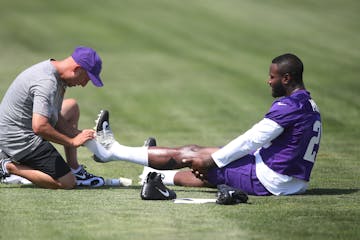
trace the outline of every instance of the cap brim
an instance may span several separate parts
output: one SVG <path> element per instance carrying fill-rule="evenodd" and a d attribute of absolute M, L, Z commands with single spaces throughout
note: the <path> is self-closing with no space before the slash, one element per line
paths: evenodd
<path fill-rule="evenodd" d="M 89 77 L 94 85 L 97 87 L 101 87 L 103 86 L 103 82 L 101 81 L 100 77 L 93 74 L 89 72 L 87 72 Z"/>

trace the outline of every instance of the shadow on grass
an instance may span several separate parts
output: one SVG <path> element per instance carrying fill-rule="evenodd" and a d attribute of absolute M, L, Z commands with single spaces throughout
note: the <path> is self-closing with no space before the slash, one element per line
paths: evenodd
<path fill-rule="evenodd" d="M 140 190 L 141 188 L 141 186 L 127 186 L 129 187 L 121 186 L 108 186 L 94 187 L 90 187 L 82 186 L 69 190 L 89 190 L 114 189 L 131 189 Z M 16 188 L 37 189 L 45 189 L 36 186 L 32 184 L 20 185 L 22 184 L 6 184 L 4 188 Z"/>
<path fill-rule="evenodd" d="M 140 191 L 142 187 L 141 185 L 134 185 L 130 186 L 107 186 L 95 187 L 97 188 L 82 186 L 84 187 L 78 187 L 70 190 L 100 190 L 105 189 L 103 190 L 110 189 L 121 189 L 125 190 L 127 189 L 134 190 L 138 190 Z M 218 191 L 214 188 L 215 189 L 207 188 L 198 188 L 186 187 L 172 186 L 168 186 L 169 188 L 174 190 L 177 192 L 198 192 L 211 193 L 215 193 Z M 38 189 L 44 189 L 31 184 L 27 185 L 15 184 L 6 184 L 4 188 L 11 188 Z"/>
<path fill-rule="evenodd" d="M 359 191 L 359 189 L 349 189 L 329 188 L 313 188 L 315 189 L 310 189 L 306 191 L 303 195 L 342 195 L 355 193 Z M 140 190 L 142 186 L 138 185 L 135 185 L 131 186 L 126 186 L 128 187 L 120 186 L 104 186 L 95 188 L 87 187 L 79 187 L 71 190 L 92 190 L 121 189 L 125 190 L 127 189 L 136 190 Z M 212 193 L 216 193 L 217 191 L 216 189 L 204 188 L 195 188 L 177 187 L 173 186 L 173 187 L 169 187 L 177 192 L 197 192 Z M 43 189 L 31 184 L 29 185 L 24 185 L 10 184 L 5 187 L 6 188 L 24 188 Z"/>
<path fill-rule="evenodd" d="M 350 194 L 355 193 L 359 191 L 359 189 L 345 189 L 327 188 L 316 188 L 314 189 L 310 189 L 306 191 L 303 195 L 339 195 Z"/>

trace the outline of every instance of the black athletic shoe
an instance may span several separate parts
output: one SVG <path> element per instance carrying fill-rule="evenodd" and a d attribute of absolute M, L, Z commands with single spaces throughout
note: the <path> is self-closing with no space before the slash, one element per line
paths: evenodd
<path fill-rule="evenodd" d="M 77 173 L 73 173 L 76 178 L 77 187 L 78 186 L 99 187 L 104 185 L 105 183 L 103 177 L 96 176 L 90 173 L 85 170 L 84 166 L 81 166 L 81 168 Z"/>
<path fill-rule="evenodd" d="M 225 205 L 229 205 L 241 203 L 246 203 L 248 200 L 248 195 L 244 192 L 240 190 L 229 186 L 224 184 L 222 184 L 217 186 L 218 190 L 217 194 L 217 198 L 216 203 L 218 204 Z"/>
<path fill-rule="evenodd" d="M 7 164 L 5 163 L 11 162 L 11 161 L 7 155 L 8 154 L 6 154 L 0 150 L 0 181 L 10 176 L 9 172 L 7 170 L 5 165 Z"/>
<path fill-rule="evenodd" d="M 95 119 L 95 124 L 96 124 L 94 128 L 97 131 L 95 132 L 99 132 L 107 129 L 110 128 L 109 115 L 109 111 L 107 110 L 100 110 L 100 111 L 98 115 L 96 121 Z"/>
<path fill-rule="evenodd" d="M 141 191 L 141 198 L 144 200 L 168 200 L 175 199 L 176 197 L 176 193 L 172 190 L 168 189 L 163 183 L 162 180 L 162 176 L 160 173 L 154 172 L 150 172 L 147 176 L 146 182 L 143 185 Z"/>
<path fill-rule="evenodd" d="M 109 111 L 105 110 L 101 110 L 98 115 L 97 119 L 95 120 L 95 124 L 96 124 L 94 128 L 96 132 L 96 140 L 106 148 L 110 148 L 111 146 L 114 142 L 115 141 L 113 133 L 110 127 L 109 116 Z"/>
<path fill-rule="evenodd" d="M 146 141 L 145 139 L 144 146 L 148 147 L 157 146 L 157 143 L 155 138 L 151 137 L 149 137 Z"/>
<path fill-rule="evenodd" d="M 96 141 L 98 142 L 108 150 L 115 141 L 113 133 L 110 127 L 109 116 L 109 111 L 105 110 L 101 110 L 98 115 L 96 120 L 95 121 L 95 125 L 94 129 L 96 132 Z M 104 163 L 109 161 L 109 159 L 101 159 L 95 155 L 91 157 L 97 162 Z"/>

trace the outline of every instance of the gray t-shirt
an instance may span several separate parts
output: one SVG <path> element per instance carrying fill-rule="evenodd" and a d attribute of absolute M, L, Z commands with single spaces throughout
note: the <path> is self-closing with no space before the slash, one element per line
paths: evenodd
<path fill-rule="evenodd" d="M 61 80 L 55 68 L 51 63 L 51 60 L 46 60 L 30 67 L 18 75 L 10 86 L 2 100 L 0 107 L 0 148 L 15 160 L 19 160 L 33 151 L 44 139 L 34 133 L 32 127 L 32 117 L 33 113 L 37 113 L 48 118 L 51 125 L 55 126 L 60 113 L 63 99 L 66 87 L 65 83 Z"/>

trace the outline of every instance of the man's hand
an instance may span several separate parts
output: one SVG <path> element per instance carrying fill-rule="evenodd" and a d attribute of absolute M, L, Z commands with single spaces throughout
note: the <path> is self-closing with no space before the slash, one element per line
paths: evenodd
<path fill-rule="evenodd" d="M 47 118 L 39 114 L 34 113 L 33 116 L 32 125 L 34 133 L 49 141 L 60 144 L 64 146 L 73 147 L 78 147 L 82 145 L 87 141 L 93 139 L 95 134 L 95 131 L 91 129 L 87 129 L 82 131 L 67 126 L 65 121 L 59 121 L 57 125 L 58 128 L 56 129 L 50 125 Z"/>
<path fill-rule="evenodd" d="M 87 129 L 83 130 L 77 135 L 73 138 L 72 139 L 72 144 L 74 147 L 78 147 L 82 145 L 87 141 L 93 139 L 94 139 L 95 131 L 91 129 Z"/>

